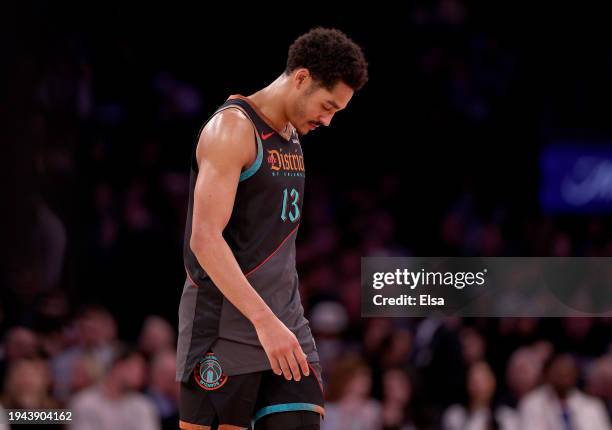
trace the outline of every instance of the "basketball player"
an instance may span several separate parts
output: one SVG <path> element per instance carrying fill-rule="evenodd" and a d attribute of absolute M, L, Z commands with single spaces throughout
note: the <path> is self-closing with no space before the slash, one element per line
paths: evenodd
<path fill-rule="evenodd" d="M 335 113 L 345 108 L 353 96 L 367 81 L 367 64 L 360 48 L 339 30 L 316 28 L 298 38 L 289 48 L 286 71 L 267 87 L 250 96 L 232 95 L 202 127 L 192 156 L 189 204 L 184 246 L 184 259 L 187 276 L 180 303 L 177 361 L 177 380 L 181 382 L 180 427 L 187 430 L 220 429 L 288 429 L 314 430 L 320 428 L 320 416 L 324 414 L 321 374 L 316 347 L 300 301 L 295 263 L 295 237 L 302 216 L 305 170 L 299 137 L 322 125 L 328 126 Z"/>

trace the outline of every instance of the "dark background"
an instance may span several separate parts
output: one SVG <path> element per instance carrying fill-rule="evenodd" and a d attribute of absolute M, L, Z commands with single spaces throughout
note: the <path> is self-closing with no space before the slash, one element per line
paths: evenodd
<path fill-rule="evenodd" d="M 610 220 L 606 213 L 546 215 L 539 206 L 539 155 L 543 145 L 564 139 L 607 146 L 611 138 L 612 46 L 606 14 L 594 7 L 443 0 L 400 4 L 316 3 L 222 5 L 175 3 L 137 5 L 109 2 L 70 5 L 41 2 L 16 3 L 2 7 L 4 96 L 2 107 L 4 162 L 2 276 L 0 331 L 19 324 L 38 331 L 68 328 L 77 309 L 88 303 L 102 304 L 116 318 L 120 339 L 135 341 L 145 316 L 157 313 L 176 326 L 178 303 L 184 279 L 181 251 L 185 218 L 190 151 L 202 122 L 232 93 L 248 95 L 267 85 L 284 70 L 287 48 L 295 38 L 316 25 L 341 29 L 362 46 L 370 65 L 370 81 L 328 128 L 302 138 L 307 170 L 304 219 L 298 237 L 298 266 L 307 316 L 318 303 L 331 301 L 345 308 L 349 320 L 339 337 L 359 349 L 368 320 L 359 318 L 359 257 L 368 255 L 611 256 Z M 603 354 L 610 341 L 610 321 L 589 318 L 589 329 L 601 334 L 592 345 L 591 357 Z M 532 336 L 557 342 L 548 335 L 563 321 L 538 320 Z M 494 334 L 499 320 L 464 322 Z M 63 312 L 48 313 L 48 297 L 60 298 Z M 420 320 L 392 323 L 416 331 Z M 507 354 L 490 362 L 501 370 L 512 348 Z"/>

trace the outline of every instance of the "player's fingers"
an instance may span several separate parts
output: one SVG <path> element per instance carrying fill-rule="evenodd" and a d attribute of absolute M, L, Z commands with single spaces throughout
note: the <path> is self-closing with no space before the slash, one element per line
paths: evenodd
<path fill-rule="evenodd" d="M 300 381 L 301 379 L 300 366 L 298 365 L 298 361 L 296 360 L 297 354 L 301 354 L 299 352 L 292 350 L 287 355 L 287 360 L 289 364 L 291 371 L 293 375 L 293 379 L 296 381 Z"/>
<path fill-rule="evenodd" d="M 309 374 L 309 368 L 306 354 L 302 351 L 301 347 L 297 347 L 294 351 L 294 353 L 303 375 L 308 376 Z"/>
<path fill-rule="evenodd" d="M 277 359 L 269 354 L 266 353 L 267 356 L 269 360 L 271 367 L 273 371 L 276 375 L 280 375 L 282 374 L 282 370 Z"/>
<path fill-rule="evenodd" d="M 285 378 L 285 379 L 290 380 L 292 379 L 291 375 L 291 371 L 288 363 L 285 357 L 281 355 L 278 360 L 283 374 Z"/>

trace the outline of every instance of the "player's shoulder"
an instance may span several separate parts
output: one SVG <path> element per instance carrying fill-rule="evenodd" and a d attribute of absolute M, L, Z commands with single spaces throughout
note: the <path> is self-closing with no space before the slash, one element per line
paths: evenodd
<path fill-rule="evenodd" d="M 199 166 L 203 158 L 208 157 L 211 159 L 231 159 L 235 160 L 242 165 L 254 157 L 253 152 L 255 138 L 253 125 L 245 113 L 237 109 L 226 109 L 213 116 L 203 129 L 198 141 L 196 152 L 196 158 Z"/>
<path fill-rule="evenodd" d="M 214 115 L 204 128 L 202 133 L 207 136 L 211 137 L 212 136 L 221 138 L 226 137 L 234 138 L 241 135 L 252 134 L 253 132 L 253 124 L 245 112 L 238 107 L 233 107 L 224 110 Z"/>

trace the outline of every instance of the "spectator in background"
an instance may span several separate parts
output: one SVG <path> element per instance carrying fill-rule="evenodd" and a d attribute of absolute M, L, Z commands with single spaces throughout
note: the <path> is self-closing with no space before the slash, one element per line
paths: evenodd
<path fill-rule="evenodd" d="M 176 335 L 171 325 L 164 319 L 158 316 L 148 316 L 145 320 L 141 331 L 138 343 L 139 348 L 146 358 L 150 360 L 157 354 L 166 350 L 176 348 Z"/>
<path fill-rule="evenodd" d="M 3 429 L 3 419 L 6 412 L 1 408 L 14 409 L 53 408 L 59 407 L 58 403 L 51 398 L 49 393 L 51 384 L 50 377 L 46 364 L 42 359 L 20 359 L 13 362 L 8 369 L 2 393 L 0 397 L 0 429 Z M 59 426 L 52 426 L 50 425 L 45 428 L 59 428 Z M 30 428 L 26 426 L 20 428 Z M 5 428 L 9 428 L 8 424 Z"/>
<path fill-rule="evenodd" d="M 46 361 L 39 359 L 21 359 L 12 363 L 8 370 L 5 381 L 2 399 L 0 403 L 6 408 L 11 409 L 34 409 L 59 408 L 58 404 L 50 395 L 52 380 Z"/>
<path fill-rule="evenodd" d="M 347 327 L 348 321 L 348 316 L 343 306 L 337 302 L 329 301 L 325 301 L 317 304 L 313 307 L 309 318 L 312 330 L 317 342 L 317 347 L 320 363 L 323 369 L 332 369 L 334 364 L 345 349 L 346 345 L 342 335 Z"/>
<path fill-rule="evenodd" d="M 179 421 L 178 406 L 180 387 L 179 383 L 175 381 L 176 365 L 176 354 L 174 349 L 169 349 L 157 353 L 152 359 L 150 371 L 150 383 L 147 389 L 147 395 L 153 402 L 155 406 L 157 414 L 161 420 L 161 425 L 163 430 L 175 430 Z"/>
<path fill-rule="evenodd" d="M 76 320 L 75 345 L 69 348 L 52 360 L 51 365 L 56 383 L 54 395 L 62 402 L 67 401 L 71 393 L 72 378 L 75 373 L 74 367 L 84 355 L 93 361 L 93 367 L 104 373 L 108 370 L 116 352 L 118 345 L 116 330 L 116 323 L 113 317 L 105 308 L 98 306 L 88 306 L 81 310 Z"/>
<path fill-rule="evenodd" d="M 531 430 L 565 429 L 578 430 L 610 430 L 610 423 L 604 407 L 601 401 L 585 394 L 576 387 L 578 372 L 574 358 L 568 354 L 554 356 L 545 367 L 546 384 L 530 393 L 524 398 L 519 407 L 521 423 L 521 428 L 527 428 Z"/>
<path fill-rule="evenodd" d="M 363 336 L 363 344 L 364 352 L 369 361 L 373 359 L 379 360 L 379 353 L 383 348 L 383 346 L 392 333 L 393 329 L 392 320 L 388 318 L 373 318 L 368 320 Z"/>
<path fill-rule="evenodd" d="M 359 357 L 349 356 L 339 362 L 332 373 L 326 399 L 326 414 L 321 426 L 321 430 L 382 430 L 382 414 L 379 402 L 370 397 L 372 381 L 370 368 Z"/>
<path fill-rule="evenodd" d="M 383 403 L 382 408 L 383 430 L 414 430 L 415 428 L 411 423 L 410 404 L 412 397 L 412 385 L 408 375 L 403 369 L 397 368 L 392 368 L 385 371 L 383 378 Z"/>
<path fill-rule="evenodd" d="M 472 327 L 464 327 L 460 332 L 460 339 L 462 347 L 463 357 L 464 361 L 467 366 L 470 366 L 478 362 L 485 360 L 486 347 L 486 343 L 482 335 L 477 330 Z"/>
<path fill-rule="evenodd" d="M 495 377 L 489 365 L 484 360 L 471 365 L 468 372 L 467 388 L 468 394 L 468 405 L 452 405 L 444 414 L 442 421 L 444 430 L 490 430 L 494 429 L 509 430 L 518 430 L 518 417 L 510 408 L 496 408 L 493 401 L 496 388 L 496 382 Z"/>
<path fill-rule="evenodd" d="M 511 355 L 507 365 L 506 375 L 507 391 L 503 397 L 503 403 L 509 407 L 516 408 L 520 401 L 530 392 L 535 389 L 541 381 L 542 367 L 543 363 L 538 354 L 533 348 L 525 347 L 517 350 Z"/>
<path fill-rule="evenodd" d="M 72 371 L 70 378 L 69 397 L 71 397 L 75 394 L 99 382 L 102 378 L 104 371 L 96 360 L 91 356 L 83 354 L 77 357 L 72 367 Z"/>
<path fill-rule="evenodd" d="M 382 356 L 382 366 L 384 369 L 388 369 L 396 367 L 404 367 L 408 365 L 410 354 L 411 354 L 413 337 L 411 332 L 408 328 L 397 327 L 391 336 Z"/>
<path fill-rule="evenodd" d="M 73 413 L 74 420 L 69 424 L 69 429 L 78 430 L 118 430 L 160 430 L 159 419 L 156 414 L 154 404 L 145 396 L 137 391 L 143 388 L 146 372 L 146 363 L 141 354 L 133 350 L 127 349 L 119 354 L 113 363 L 109 372 L 100 384 L 85 390 L 75 396 L 69 406 Z"/>
<path fill-rule="evenodd" d="M 0 352 L 0 383 L 4 380 L 5 374 L 8 370 L 11 364 L 21 359 L 31 359 L 39 357 L 39 343 L 35 333 L 30 329 L 20 326 L 16 326 L 8 330 L 5 336 L 4 345 L 4 350 Z"/>
<path fill-rule="evenodd" d="M 71 308 L 67 292 L 60 288 L 56 288 L 41 295 L 37 304 L 35 314 L 33 326 L 36 332 L 39 341 L 43 356 L 48 358 L 57 356 L 66 348 L 68 340 L 66 336 L 66 324 L 69 319 Z"/>
<path fill-rule="evenodd" d="M 612 417 L 612 355 L 609 354 L 594 361 L 591 365 L 587 373 L 586 382 L 586 393 L 603 401 L 606 407 L 609 417 Z"/>

